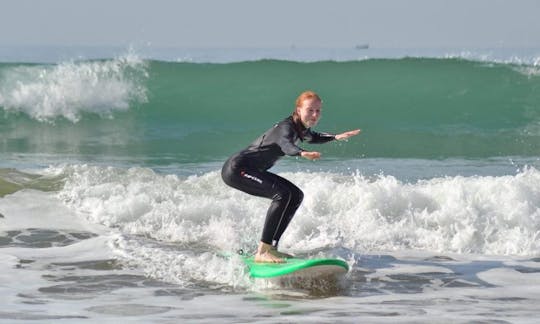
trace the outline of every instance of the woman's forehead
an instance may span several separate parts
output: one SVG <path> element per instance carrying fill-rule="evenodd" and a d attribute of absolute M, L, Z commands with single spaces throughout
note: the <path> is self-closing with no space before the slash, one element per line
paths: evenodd
<path fill-rule="evenodd" d="M 311 108 L 320 108 L 322 104 L 322 102 L 321 101 L 316 99 L 317 98 L 308 98 L 302 101 L 302 107 Z"/>

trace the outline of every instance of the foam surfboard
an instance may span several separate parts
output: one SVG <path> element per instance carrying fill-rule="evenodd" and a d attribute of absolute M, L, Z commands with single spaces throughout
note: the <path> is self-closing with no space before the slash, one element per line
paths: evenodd
<path fill-rule="evenodd" d="M 341 275 L 347 273 L 349 269 L 348 264 L 344 261 L 339 259 L 323 258 L 313 259 L 291 258 L 285 259 L 286 263 L 256 263 L 253 257 L 244 257 L 243 259 L 249 270 L 251 277 L 258 278 L 272 278 L 284 276 L 315 277 L 319 277 L 333 275 Z"/>

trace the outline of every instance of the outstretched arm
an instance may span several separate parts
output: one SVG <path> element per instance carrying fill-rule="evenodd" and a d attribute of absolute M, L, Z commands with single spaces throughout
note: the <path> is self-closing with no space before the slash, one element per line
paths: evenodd
<path fill-rule="evenodd" d="M 344 140 L 348 138 L 359 134 L 362 131 L 359 129 L 354 130 L 349 131 L 339 134 L 335 135 L 335 139 L 338 140 Z"/>
<path fill-rule="evenodd" d="M 344 140 L 348 138 L 359 134 L 362 131 L 359 129 L 357 129 L 338 134 L 333 137 L 337 140 Z M 300 154 L 301 156 L 310 160 L 315 160 L 320 158 L 321 154 L 320 152 L 314 151 L 302 151 Z"/>

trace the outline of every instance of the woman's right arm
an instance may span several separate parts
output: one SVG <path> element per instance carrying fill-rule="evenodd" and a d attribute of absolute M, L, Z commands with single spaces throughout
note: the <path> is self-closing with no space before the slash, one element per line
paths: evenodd
<path fill-rule="evenodd" d="M 316 160 L 320 158 L 321 154 L 320 152 L 312 151 L 302 151 L 300 154 L 301 156 L 310 160 Z"/>

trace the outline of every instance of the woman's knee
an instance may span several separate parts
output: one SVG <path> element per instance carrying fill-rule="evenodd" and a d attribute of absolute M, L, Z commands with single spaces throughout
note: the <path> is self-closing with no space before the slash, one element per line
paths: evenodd
<path fill-rule="evenodd" d="M 302 190 L 297 187 L 295 187 L 294 196 L 294 200 L 299 206 L 302 202 L 304 197 L 304 194 Z"/>
<path fill-rule="evenodd" d="M 304 196 L 302 190 L 295 186 L 284 186 L 280 191 L 280 192 L 279 196 L 289 202 L 290 205 L 294 206 L 298 206 L 302 203 Z"/>

